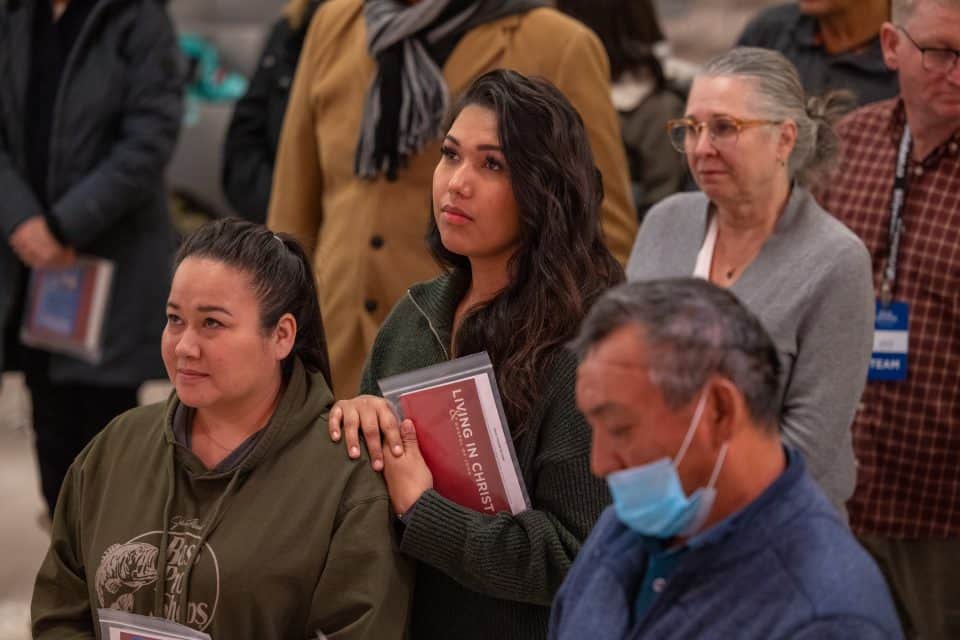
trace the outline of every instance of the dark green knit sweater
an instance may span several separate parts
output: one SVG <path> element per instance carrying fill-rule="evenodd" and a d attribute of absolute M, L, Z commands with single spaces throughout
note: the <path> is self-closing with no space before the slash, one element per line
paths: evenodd
<path fill-rule="evenodd" d="M 400 550 L 419 560 L 414 598 L 413 639 L 505 639 L 532 640 L 546 637 L 550 603 L 587 535 L 610 499 L 605 484 L 591 475 L 589 465 L 590 429 L 575 405 L 576 360 L 570 353 L 560 355 L 526 431 L 514 440 L 516 452 L 533 508 L 516 516 L 503 512 L 491 517 L 466 509 L 430 490 L 421 497 L 407 517 Z M 453 316 L 466 287 L 447 274 L 429 282 L 415 285 L 393 309 L 378 334 L 362 377 L 361 392 L 380 395 L 377 379 L 448 360 Z"/>

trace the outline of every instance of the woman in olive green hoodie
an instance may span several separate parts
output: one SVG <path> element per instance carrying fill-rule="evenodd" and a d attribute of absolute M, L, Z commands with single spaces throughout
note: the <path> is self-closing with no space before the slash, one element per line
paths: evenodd
<path fill-rule="evenodd" d="M 411 583 L 409 568 L 397 554 L 384 483 L 365 463 L 346 459 L 323 429 L 332 400 L 324 338 L 312 273 L 302 249 L 291 239 L 247 222 L 224 220 L 207 225 L 188 238 L 177 257 L 161 351 L 174 391 L 167 402 L 132 410 L 115 419 L 73 463 L 56 508 L 51 547 L 38 575 L 32 606 L 34 638 L 100 638 L 100 609 L 116 609 L 153 618 L 166 618 L 221 640 L 284 640 L 308 638 L 401 638 L 405 631 Z"/>
<path fill-rule="evenodd" d="M 412 627 L 415 640 L 510 638 L 533 640 L 546 637 L 549 605 L 583 541 L 609 500 L 605 485 L 589 472 L 589 428 L 574 404 L 575 360 L 563 345 L 575 335 L 585 311 L 601 292 L 624 277 L 621 270 L 602 242 L 599 220 L 602 187 L 580 116 L 554 85 L 509 71 L 493 71 L 478 78 L 455 108 L 433 177 L 433 222 L 428 243 L 449 272 L 437 279 L 413 286 L 392 311 L 376 338 L 361 383 L 364 396 L 338 402 L 331 413 L 331 431 L 346 441 L 350 455 L 360 455 L 357 425 L 361 424 L 376 467 L 384 469 L 393 505 L 404 525 L 400 550 L 418 561 Z M 388 404 L 378 394 L 378 379 L 485 350 L 492 359 L 520 468 L 533 508 L 518 514 L 484 515 L 456 504 L 432 489 L 432 476 L 415 446 L 414 425 L 406 422 L 404 444 Z M 401 455 L 381 452 L 381 430 L 388 449 L 400 447 Z"/>

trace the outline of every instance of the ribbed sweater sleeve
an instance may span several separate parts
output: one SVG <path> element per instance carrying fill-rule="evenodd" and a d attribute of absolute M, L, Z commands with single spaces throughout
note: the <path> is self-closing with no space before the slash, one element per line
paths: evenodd
<path fill-rule="evenodd" d="M 518 459 L 533 459 L 531 474 L 524 469 L 533 508 L 516 515 L 502 512 L 494 516 L 484 515 L 462 507 L 431 490 L 423 495 L 409 514 L 401 545 L 402 551 L 438 569 L 468 588 L 492 597 L 549 606 L 585 538 L 609 500 L 606 486 L 591 474 L 589 466 L 589 428 L 573 404 L 575 371 L 571 358 L 559 367 L 540 412 L 541 420 L 517 440 Z"/>

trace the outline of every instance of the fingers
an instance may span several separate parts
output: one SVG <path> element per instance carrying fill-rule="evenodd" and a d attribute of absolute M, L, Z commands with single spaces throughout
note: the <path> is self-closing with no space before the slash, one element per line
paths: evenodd
<path fill-rule="evenodd" d="M 11 247 L 19 259 L 31 268 L 58 267 L 70 266 L 75 259 L 75 253 L 71 248 L 61 245 L 56 240 L 46 241 L 27 238 L 16 242 L 11 241 Z"/>
<path fill-rule="evenodd" d="M 398 424 L 396 416 L 388 403 L 384 402 L 378 409 L 378 413 L 383 437 L 386 446 L 396 458 L 403 455 L 404 449 L 400 427 Z"/>
<path fill-rule="evenodd" d="M 400 430 L 404 449 L 416 448 L 418 445 L 416 430 L 412 420 L 406 418 L 402 423 Z"/>
<path fill-rule="evenodd" d="M 331 440 L 335 442 L 339 442 L 341 437 L 341 430 L 340 432 L 343 416 L 343 410 L 341 402 L 336 402 L 332 408 L 328 417 L 328 429 Z"/>
<path fill-rule="evenodd" d="M 30 268 L 37 268 L 40 266 L 35 259 L 32 253 L 28 250 L 13 245 L 13 250 L 20 261 Z"/>
<path fill-rule="evenodd" d="M 54 261 L 54 266 L 61 268 L 66 268 L 72 266 L 76 261 L 76 253 L 74 249 L 70 247 L 62 246 Z"/>
<path fill-rule="evenodd" d="M 382 425 L 380 421 L 378 409 L 375 402 L 367 401 L 359 407 L 360 424 L 370 457 L 373 469 L 379 471 L 383 469 L 383 455 L 381 441 L 381 431 Z M 352 448 L 347 451 L 352 458 L 359 457 L 359 449 L 356 450 L 356 456 Z"/>
<path fill-rule="evenodd" d="M 361 396 L 348 400 L 337 401 L 331 410 L 328 419 L 328 431 L 333 442 L 343 440 L 349 457 L 355 459 L 360 457 L 360 437 L 361 433 L 366 444 L 373 469 L 379 471 L 384 468 L 384 446 L 390 449 L 394 456 L 403 456 L 403 445 L 397 420 L 388 402 L 382 398 L 375 396 Z"/>
<path fill-rule="evenodd" d="M 342 408 L 343 417 L 341 425 L 342 427 L 342 435 L 349 457 L 356 458 L 360 456 L 358 432 L 360 427 L 360 416 L 356 408 L 355 403 L 343 403 Z"/>

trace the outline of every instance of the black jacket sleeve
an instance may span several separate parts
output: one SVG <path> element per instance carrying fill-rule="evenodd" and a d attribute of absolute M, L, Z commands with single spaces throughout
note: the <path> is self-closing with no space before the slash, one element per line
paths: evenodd
<path fill-rule="evenodd" d="M 275 154 L 296 60 L 296 51 L 291 51 L 292 39 L 296 37 L 285 18 L 275 23 L 245 95 L 236 103 L 223 147 L 222 185 L 228 201 L 235 211 L 244 218 L 259 223 L 265 222 L 270 197 Z"/>
<path fill-rule="evenodd" d="M 144 194 L 155 192 L 157 184 L 162 184 L 165 167 L 173 151 L 179 130 L 182 111 L 182 65 L 173 27 L 161 4 L 145 1 L 127 41 L 130 50 L 124 53 L 128 58 L 126 73 L 127 87 L 121 108 L 122 114 L 116 141 L 98 164 L 55 202 L 51 213 L 68 243 L 74 246 L 83 246 L 99 236 L 119 218 L 136 212 Z"/>

